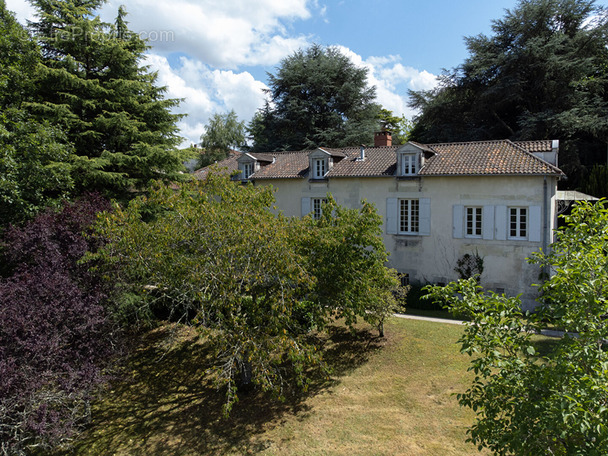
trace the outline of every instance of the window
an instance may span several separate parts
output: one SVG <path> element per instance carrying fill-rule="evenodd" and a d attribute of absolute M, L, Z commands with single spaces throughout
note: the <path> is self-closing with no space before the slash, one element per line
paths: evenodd
<path fill-rule="evenodd" d="M 253 174 L 254 164 L 252 163 L 245 163 L 243 166 L 243 179 L 247 179 Z"/>
<path fill-rule="evenodd" d="M 466 207 L 466 237 L 482 237 L 482 207 Z"/>
<path fill-rule="evenodd" d="M 402 154 L 401 159 L 401 175 L 415 175 L 417 172 L 417 154 Z"/>
<path fill-rule="evenodd" d="M 508 226 L 509 238 L 514 239 L 527 239 L 528 216 L 527 208 L 515 207 L 510 207 L 509 210 L 509 222 Z"/>
<path fill-rule="evenodd" d="M 311 203 L 312 201 L 312 212 L 313 218 L 317 220 L 321 217 L 322 211 L 322 205 L 327 202 L 327 198 L 312 198 Z"/>
<path fill-rule="evenodd" d="M 398 277 L 400 281 L 400 285 L 403 287 L 408 286 L 410 283 L 409 274 L 405 273 L 400 273 L 399 272 Z"/>
<path fill-rule="evenodd" d="M 420 212 L 419 199 L 399 199 L 399 233 L 418 233 L 419 231 Z"/>
<path fill-rule="evenodd" d="M 326 160 L 324 159 L 314 159 L 313 162 L 313 178 L 318 179 L 324 178 L 325 175 L 327 171 L 326 170 Z"/>

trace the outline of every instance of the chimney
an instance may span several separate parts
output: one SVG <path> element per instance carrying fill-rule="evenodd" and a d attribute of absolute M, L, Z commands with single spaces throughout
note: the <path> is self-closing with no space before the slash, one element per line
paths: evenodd
<path fill-rule="evenodd" d="M 374 143 L 375 147 L 392 146 L 392 137 L 390 132 L 388 131 L 379 131 L 381 132 L 376 132 L 374 138 Z"/>
<path fill-rule="evenodd" d="M 365 159 L 365 145 L 361 144 L 363 145 L 360 145 L 360 157 L 356 160 L 360 161 L 364 161 Z"/>

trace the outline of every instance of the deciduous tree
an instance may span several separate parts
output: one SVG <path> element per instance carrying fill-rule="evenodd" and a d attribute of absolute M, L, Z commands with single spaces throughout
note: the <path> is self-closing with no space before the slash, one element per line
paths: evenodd
<path fill-rule="evenodd" d="M 231 150 L 243 148 L 246 144 L 245 134 L 246 130 L 245 123 L 239 120 L 233 109 L 229 113 L 223 114 L 214 114 L 205 127 L 205 131 L 201 137 L 201 145 L 203 152 L 200 156 L 198 167 L 204 167 L 227 158 Z"/>
<path fill-rule="evenodd" d="M 519 299 L 484 293 L 474 278 L 431 289 L 431 298 L 445 300 L 451 310 L 471 318 L 460 341 L 463 351 L 473 357 L 470 369 L 475 375 L 471 388 L 458 396 L 460 403 L 473 409 L 477 415 L 476 423 L 469 429 L 469 440 L 500 455 L 602 455 L 608 453 L 608 356 L 605 345 L 608 338 L 608 299 L 608 210 L 604 202 L 594 205 L 583 203 L 574 207 L 571 216 L 566 217 L 567 227 L 560 230 L 549 254 L 537 253 L 532 261 L 551 269 L 552 275 L 541 287 L 542 311 L 532 316 L 524 317 Z M 551 325 L 566 331 L 565 335 L 551 344 L 542 353 L 537 350 L 532 334 Z"/>
<path fill-rule="evenodd" d="M 6 248 L 1 262 L 6 276 L 0 280 L 0 453 L 4 455 L 30 454 L 34 449 L 44 452 L 71 438 L 76 430 L 90 419 L 90 400 L 93 389 L 103 378 L 102 369 L 116 346 L 113 326 L 103 304 L 109 288 L 94 274 L 89 272 L 87 266 L 77 263 L 87 250 L 96 247 L 97 240 L 84 238 L 83 233 L 95 221 L 96 213 L 109 207 L 108 202 L 98 197 L 91 197 L 72 204 L 67 204 L 60 213 L 48 210 L 20 228 L 10 227 L 3 240 Z"/>
<path fill-rule="evenodd" d="M 383 268 L 386 255 L 378 230 L 381 222 L 372 207 L 366 204 L 361 211 L 343 209 L 330 202 L 321 220 L 287 218 L 271 210 L 274 199 L 271 187 L 244 186 L 222 174 L 210 173 L 205 181 L 183 185 L 178 192 L 160 185 L 147 196 L 135 199 L 128 206 L 102 218 L 99 227 L 100 233 L 110 241 L 99 254 L 113 282 L 121 284 L 125 293 L 140 298 L 131 309 L 133 318 L 150 319 L 160 311 L 176 320 L 193 323 L 212 337 L 216 346 L 218 382 L 226 387 L 226 412 L 237 399 L 237 390 L 241 385 L 252 383 L 280 398 L 287 387 L 307 387 L 309 369 L 323 365 L 308 334 L 312 330 L 322 330 L 330 320 L 343 317 L 350 326 L 360 317 L 380 327 L 394 300 L 390 292 L 396 283 L 392 273 Z"/>

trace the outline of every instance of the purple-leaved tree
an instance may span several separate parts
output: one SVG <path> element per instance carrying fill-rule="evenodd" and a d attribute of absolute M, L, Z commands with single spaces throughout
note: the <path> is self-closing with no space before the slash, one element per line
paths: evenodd
<path fill-rule="evenodd" d="M 6 277 L 0 279 L 0 454 L 20 454 L 35 445 L 39 448 L 50 448 L 64 441 L 71 436 L 77 427 L 87 420 L 90 394 L 102 379 L 101 368 L 104 360 L 109 358 L 114 347 L 111 322 L 103 305 L 108 291 L 100 280 L 78 261 L 88 250 L 96 248 L 98 240 L 82 236 L 96 218 L 96 213 L 109 208 L 108 202 L 95 194 L 74 203 L 66 203 L 60 212 L 46 211 L 22 228 L 12 227 L 4 234 L 3 251 Z"/>

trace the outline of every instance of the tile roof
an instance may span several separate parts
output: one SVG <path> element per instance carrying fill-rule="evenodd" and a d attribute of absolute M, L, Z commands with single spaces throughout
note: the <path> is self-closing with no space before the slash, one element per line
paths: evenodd
<path fill-rule="evenodd" d="M 311 151 L 304 150 L 293 152 L 277 152 L 272 155 L 275 157 L 275 162 L 267 166 L 263 166 L 251 176 L 254 179 L 268 179 L 291 178 L 303 178 L 308 174 L 309 162 L 308 155 Z"/>
<path fill-rule="evenodd" d="M 546 152 L 552 150 L 552 140 L 512 142 L 508 140 L 470 142 L 429 144 L 410 143 L 426 152 L 427 157 L 424 165 L 418 173 L 422 176 L 494 175 L 564 175 L 558 168 L 533 155 L 532 152 Z M 358 177 L 373 177 L 394 176 L 396 172 L 396 152 L 401 146 L 386 146 L 382 147 L 365 147 L 366 160 L 359 160 L 361 147 L 352 147 L 336 149 L 322 148 L 334 157 L 334 165 L 327 174 L 327 178 Z M 250 154 L 267 163 L 251 176 L 253 180 L 262 179 L 306 178 L 309 174 L 309 155 L 313 150 L 304 150 L 291 152 L 277 152 L 265 154 Z M 233 155 L 216 165 L 230 172 L 238 169 L 238 155 Z M 197 178 L 204 178 L 208 171 L 208 167 L 194 173 Z"/>
<path fill-rule="evenodd" d="M 494 141 L 488 141 L 453 143 L 433 144 L 428 146 L 437 154 L 428 160 L 418 174 L 427 176 L 438 175 L 561 175 L 562 173 L 559 169 L 535 156 L 527 150 L 521 147 L 531 143 L 534 148 L 542 146 L 544 142 L 539 141 L 516 144 L 508 140 L 498 140 Z"/>
<path fill-rule="evenodd" d="M 552 150 L 552 146 L 553 140 L 537 140 L 535 141 L 513 141 L 513 143 L 519 146 L 532 153 L 537 152 L 549 152 Z"/>

